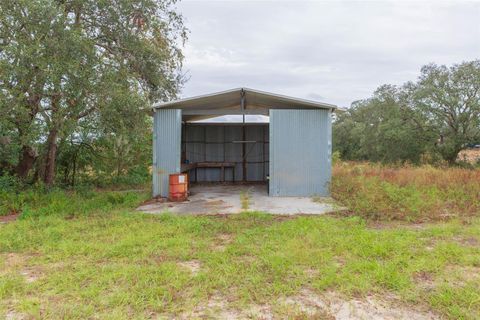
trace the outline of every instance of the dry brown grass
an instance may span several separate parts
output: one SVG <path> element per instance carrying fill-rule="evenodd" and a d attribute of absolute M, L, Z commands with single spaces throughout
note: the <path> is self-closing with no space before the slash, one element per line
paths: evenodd
<path fill-rule="evenodd" d="M 332 194 L 334 198 L 351 209 L 356 214 L 375 219 L 396 219 L 418 221 L 447 219 L 453 217 L 470 217 L 480 214 L 480 169 L 444 168 L 437 168 L 429 166 L 415 167 L 411 166 L 395 167 L 389 167 L 365 163 L 349 163 L 336 164 L 333 169 Z"/>

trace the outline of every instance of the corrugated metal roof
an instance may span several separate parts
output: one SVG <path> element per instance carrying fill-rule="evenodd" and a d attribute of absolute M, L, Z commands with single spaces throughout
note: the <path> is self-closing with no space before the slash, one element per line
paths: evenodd
<path fill-rule="evenodd" d="M 292 97 L 246 88 L 237 88 L 235 89 L 209 94 L 167 102 L 153 104 L 153 107 L 159 109 L 206 110 L 221 110 L 226 114 L 234 114 L 240 111 L 247 111 L 251 110 L 250 114 L 255 114 L 254 110 L 258 110 L 260 115 L 264 113 L 267 109 L 315 109 L 317 108 L 334 110 L 337 106 L 321 102 Z M 244 104 L 242 110 L 242 95 L 244 98 Z"/>

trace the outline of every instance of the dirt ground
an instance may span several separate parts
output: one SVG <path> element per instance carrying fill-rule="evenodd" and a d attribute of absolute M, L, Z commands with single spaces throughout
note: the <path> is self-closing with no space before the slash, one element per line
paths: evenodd
<path fill-rule="evenodd" d="M 176 319 L 260 319 L 268 320 L 281 318 L 306 319 L 364 320 L 405 319 L 425 320 L 440 319 L 438 315 L 421 306 L 408 306 L 394 296 L 370 296 L 364 299 L 346 298 L 334 292 L 327 292 L 323 294 L 318 294 L 309 289 L 303 289 L 296 295 L 280 299 L 270 304 L 260 305 L 250 305 L 246 308 L 239 309 L 228 306 L 228 297 L 223 296 L 219 293 L 212 295 L 206 304 L 197 306 L 193 311 L 172 317 Z"/>
<path fill-rule="evenodd" d="M 14 221 L 19 217 L 19 214 L 9 214 L 11 215 L 1 216 L 0 217 L 0 223 L 6 223 Z"/>

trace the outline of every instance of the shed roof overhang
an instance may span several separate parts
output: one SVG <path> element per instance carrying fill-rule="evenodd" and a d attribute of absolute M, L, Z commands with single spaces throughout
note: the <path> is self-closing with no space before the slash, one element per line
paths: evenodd
<path fill-rule="evenodd" d="M 246 88 L 238 88 L 230 90 L 167 102 L 157 103 L 153 105 L 154 109 L 182 109 L 182 119 L 185 121 L 196 121 L 224 115 L 269 115 L 269 109 L 326 109 L 333 110 L 337 108 L 335 105 L 309 100 L 297 98 L 265 92 Z"/>

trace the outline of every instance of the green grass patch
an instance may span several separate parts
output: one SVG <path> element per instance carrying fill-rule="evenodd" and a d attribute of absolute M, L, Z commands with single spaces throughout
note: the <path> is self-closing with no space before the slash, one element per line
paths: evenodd
<path fill-rule="evenodd" d="M 0 311 L 12 310 L 33 317 L 68 318 L 80 319 L 94 317 L 123 319 L 187 313 L 199 305 L 206 305 L 212 296 L 220 294 L 233 308 L 246 308 L 250 305 L 274 304 L 278 299 L 294 295 L 306 287 L 318 293 L 333 291 L 346 296 L 364 297 L 368 294 L 384 295 L 388 293 L 416 305 L 427 305 L 446 317 L 474 319 L 480 317 L 479 293 L 480 279 L 471 274 L 480 267 L 480 249 L 476 244 L 480 239 L 480 220 L 475 220 L 468 226 L 455 221 L 418 228 L 406 226 L 371 228 L 361 218 L 306 217 L 284 218 L 253 212 L 230 216 L 177 216 L 166 214 L 157 216 L 138 214 L 122 208 L 124 201 L 118 201 L 113 211 L 99 211 L 89 214 L 32 217 L 0 226 Z M 198 267 L 196 273 L 183 265 L 193 261 Z M 107 195 L 100 195 L 105 203 L 116 202 Z"/>
<path fill-rule="evenodd" d="M 114 209 L 125 208 L 134 208 L 139 202 L 148 198 L 147 192 L 109 191 L 101 191 L 93 189 L 88 189 L 73 191 L 67 191 L 60 189 L 46 190 L 33 188 L 22 192 L 14 192 L 0 191 L 0 216 L 12 214 L 21 214 L 21 218 L 34 217 L 42 217 L 51 215 L 64 216 L 75 216 L 101 212 L 108 212 Z"/>

